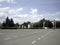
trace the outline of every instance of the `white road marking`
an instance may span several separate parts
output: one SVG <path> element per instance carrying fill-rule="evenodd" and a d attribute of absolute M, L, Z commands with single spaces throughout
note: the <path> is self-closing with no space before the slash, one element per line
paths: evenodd
<path fill-rule="evenodd" d="M 46 36 L 51 32 L 53 31 L 50 31 L 43 36 Z"/>
<path fill-rule="evenodd" d="M 32 44 L 33 44 L 37 41 L 33 41 Z"/>
<path fill-rule="evenodd" d="M 49 32 L 44 35 L 43 34 L 40 38 L 36 39 L 39 40 L 43 38 L 49 34 L 49 33 L 53 31 L 49 31 Z M 33 41 L 32 44 L 36 43 L 36 41 Z"/>
<path fill-rule="evenodd" d="M 43 38 L 44 38 L 45 35 L 44 35 L 42 36 L 40 37 Z"/>
<path fill-rule="evenodd" d="M 32 44 L 36 43 L 36 41 L 33 41 Z M 38 40 L 42 39 L 40 38 L 36 39 Z M 34 35 L 36 32 L 33 32 Z M 39 31 L 42 32 L 44 30 Z"/>
<path fill-rule="evenodd" d="M 36 39 L 38 40 L 42 39 L 40 38 Z"/>
<path fill-rule="evenodd" d="M 51 32 L 53 31 L 50 31 L 44 35 L 43 35 L 39 38 L 44 38 L 46 36 Z"/>

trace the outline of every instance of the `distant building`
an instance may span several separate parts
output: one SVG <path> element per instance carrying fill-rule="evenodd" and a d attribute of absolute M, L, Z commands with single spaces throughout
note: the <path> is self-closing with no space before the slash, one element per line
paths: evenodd
<path fill-rule="evenodd" d="M 30 26 L 32 25 L 28 24 L 28 28 L 32 27 Z"/>
<path fill-rule="evenodd" d="M 29 24 L 28 23 L 28 28 L 33 28 L 33 23 Z"/>

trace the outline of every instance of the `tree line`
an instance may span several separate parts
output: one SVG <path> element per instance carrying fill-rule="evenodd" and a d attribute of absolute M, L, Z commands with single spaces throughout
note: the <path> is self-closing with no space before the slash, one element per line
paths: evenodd
<path fill-rule="evenodd" d="M 25 22 L 22 24 L 17 23 L 15 24 L 12 18 L 10 20 L 9 17 L 7 17 L 5 21 L 2 23 L 2 27 L 3 29 L 8 28 L 9 29 L 10 28 L 14 28 L 12 29 L 16 28 L 14 29 L 19 28 L 17 27 L 22 28 L 22 25 L 26 27 L 27 28 L 28 28 L 28 24 L 30 24 L 31 26 L 32 23 L 28 21 L 29 22 Z M 34 25 L 30 28 L 36 29 L 40 29 L 38 28 L 42 29 L 43 27 L 44 25 L 44 27 L 53 28 L 54 25 L 53 24 L 50 20 L 47 20 L 43 18 L 44 19 L 42 19 L 39 21 L 32 24 Z M 56 28 L 60 28 L 60 21 L 56 21 Z M 21 27 L 19 27 L 19 26 L 20 26 Z"/>
<path fill-rule="evenodd" d="M 48 20 L 43 19 L 33 25 L 34 28 L 43 28 L 43 25 L 45 27 L 52 28 L 53 26 L 52 22 Z"/>
<path fill-rule="evenodd" d="M 10 20 L 9 17 L 5 18 L 7 19 L 2 23 L 2 28 L 5 28 L 3 29 L 8 28 L 8 29 L 11 28 L 15 28 L 20 25 L 17 23 L 15 24 L 12 18 Z"/>

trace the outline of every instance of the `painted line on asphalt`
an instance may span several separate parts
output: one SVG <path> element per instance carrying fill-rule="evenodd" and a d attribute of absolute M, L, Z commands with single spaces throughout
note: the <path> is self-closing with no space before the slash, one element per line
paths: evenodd
<path fill-rule="evenodd" d="M 46 36 L 51 32 L 53 31 L 50 31 L 44 35 L 41 36 L 40 39 L 45 37 Z M 37 40 L 38 40 L 38 39 L 37 38 Z"/>
<path fill-rule="evenodd" d="M 36 41 L 32 41 L 32 44 L 36 43 Z M 33 34 L 36 34 L 37 32 L 33 32 Z M 44 30 L 41 30 L 40 32 L 44 31 Z M 38 38 L 39 41 L 41 38 Z M 47 31 L 45 30 L 45 31 Z"/>
<path fill-rule="evenodd" d="M 33 44 L 37 41 L 32 41 L 32 45 Z"/>
<path fill-rule="evenodd" d="M 35 42 L 43 38 L 49 34 L 49 33 L 53 31 L 49 31 L 49 32 L 44 35 L 43 35 L 37 39 L 37 40 L 32 42 L 32 44 L 37 43 Z"/>
<path fill-rule="evenodd" d="M 46 36 L 51 32 L 53 31 L 49 31 L 49 32 L 44 35 L 43 35 L 39 38 L 36 40 L 40 40 L 40 39 L 45 37 Z"/>
<path fill-rule="evenodd" d="M 38 40 L 42 39 L 40 38 L 36 39 Z"/>

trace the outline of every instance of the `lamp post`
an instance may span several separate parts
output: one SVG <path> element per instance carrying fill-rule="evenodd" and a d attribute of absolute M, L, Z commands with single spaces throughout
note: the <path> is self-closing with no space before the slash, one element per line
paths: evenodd
<path fill-rule="evenodd" d="M 54 18 L 53 29 L 56 29 L 56 22 Z"/>
<path fill-rule="evenodd" d="M 43 23 L 43 29 L 45 26 L 45 20 Z"/>

